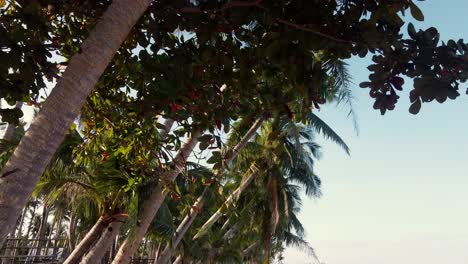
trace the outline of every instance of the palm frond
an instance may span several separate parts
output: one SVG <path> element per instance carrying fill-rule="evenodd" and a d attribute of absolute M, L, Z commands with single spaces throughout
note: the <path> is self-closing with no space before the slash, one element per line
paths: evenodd
<path fill-rule="evenodd" d="M 309 113 L 308 118 L 308 125 L 317 132 L 323 135 L 325 138 L 330 140 L 334 142 L 339 146 L 349 155 L 350 155 L 350 149 L 343 139 L 325 122 L 316 115 L 313 113 Z"/>
<path fill-rule="evenodd" d="M 359 129 L 357 119 L 357 115 L 354 109 L 354 103 L 355 99 L 353 95 L 350 87 L 352 84 L 352 78 L 348 70 L 348 64 L 341 60 L 329 60 L 326 64 L 332 79 L 332 85 L 336 91 L 333 97 L 334 97 L 332 101 L 336 101 L 336 105 L 340 105 L 342 104 L 348 106 L 348 112 L 347 116 L 352 118 L 354 128 L 357 134 L 359 133 Z"/>
<path fill-rule="evenodd" d="M 321 263 L 313 248 L 309 245 L 307 241 L 306 241 L 300 237 L 294 234 L 289 232 L 285 232 L 284 237 L 285 235 L 285 241 L 287 245 L 296 247 L 297 248 L 303 251 L 309 255 L 309 256 L 313 257 L 316 262 L 316 264 L 321 264 Z"/>

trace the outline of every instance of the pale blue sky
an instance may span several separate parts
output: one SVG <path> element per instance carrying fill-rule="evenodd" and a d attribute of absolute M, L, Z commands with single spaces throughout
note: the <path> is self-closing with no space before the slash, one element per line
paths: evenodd
<path fill-rule="evenodd" d="M 383 116 L 372 108 L 373 101 L 368 97 L 368 90 L 356 87 L 358 83 L 367 79 L 368 73 L 366 68 L 368 61 L 364 59 L 352 59 L 350 63 L 350 70 L 356 83 L 355 95 L 357 99 L 356 107 L 361 135 L 355 136 L 351 121 L 345 119 L 345 111 L 328 107 L 318 113 L 345 138 L 352 150 L 352 157 L 347 157 L 337 146 L 321 140 L 324 156 L 315 166 L 323 182 L 323 198 L 316 200 L 304 200 L 303 211 L 300 216 L 307 230 L 307 239 L 325 264 L 438 264 L 442 263 L 459 264 L 468 264 L 468 174 L 465 163 L 468 159 L 468 125 L 465 115 L 468 111 L 468 96 L 464 95 L 465 89 L 461 90 L 462 96 L 455 101 L 449 101 L 443 104 L 434 103 L 424 104 L 420 113 L 416 117 L 408 113 L 408 98 L 403 95 L 395 110 Z M 414 23 L 418 27 L 435 26 L 441 31 L 441 39 L 456 38 L 468 38 L 468 0 L 429 0 L 417 3 L 425 13 L 426 19 L 424 23 Z M 314 263 L 298 250 L 287 250 L 285 263 Z"/>

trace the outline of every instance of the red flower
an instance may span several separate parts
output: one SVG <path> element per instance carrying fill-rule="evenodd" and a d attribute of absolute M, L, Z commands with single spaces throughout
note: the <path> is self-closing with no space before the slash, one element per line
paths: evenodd
<path fill-rule="evenodd" d="M 182 106 L 175 103 L 172 103 L 171 106 L 171 110 L 172 112 L 176 112 L 182 109 L 183 108 Z"/>

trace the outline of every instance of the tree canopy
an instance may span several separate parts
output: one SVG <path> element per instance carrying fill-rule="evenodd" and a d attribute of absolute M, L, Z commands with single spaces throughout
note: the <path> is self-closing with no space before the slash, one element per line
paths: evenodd
<path fill-rule="evenodd" d="M 417 113 L 422 102 L 436 101 L 443 102 L 448 98 L 455 99 L 459 94 L 459 84 L 466 82 L 468 69 L 466 55 L 467 47 L 463 40 L 439 42 L 439 34 L 435 28 L 417 31 L 411 23 L 405 33 L 403 18 L 409 14 L 417 20 L 423 20 L 424 16 L 415 3 L 409 0 L 393 1 L 360 0 L 338 1 L 257 1 L 154 1 L 128 37 L 99 83 L 97 91 L 103 99 L 108 99 L 114 104 L 123 103 L 120 94 L 130 91 L 133 96 L 132 106 L 137 114 L 146 116 L 164 111 L 170 116 L 174 111 L 183 118 L 199 114 L 198 118 L 213 124 L 227 122 L 227 113 L 236 113 L 235 109 L 245 112 L 254 107 L 288 106 L 295 99 L 290 93 L 299 91 L 304 99 L 303 109 L 294 109 L 295 114 L 310 108 L 316 108 L 325 101 L 316 85 L 325 74 L 318 64 L 315 54 L 326 54 L 327 59 L 340 60 L 356 56 L 372 56 L 374 64 L 370 65 L 369 81 L 361 83 L 361 87 L 369 88 L 371 97 L 375 99 L 374 107 L 382 112 L 394 109 L 406 76 L 415 79 L 410 98 L 412 105 L 409 112 Z M 13 105 L 15 101 L 25 101 L 35 105 L 40 101 L 39 92 L 45 89 L 45 80 L 51 81 L 60 76 L 60 65 L 65 66 L 72 55 L 80 50 L 80 45 L 110 1 L 45 1 L 3 1 L 0 20 L 1 97 Z M 259 79 L 275 76 L 282 87 L 291 87 L 292 92 L 269 85 L 260 88 L 256 85 Z M 21 115 L 18 109 L 1 109 L 4 121 L 15 121 Z M 203 111 L 201 105 L 211 105 L 213 111 Z M 224 84 L 228 88 L 221 96 L 219 90 Z M 248 100 L 260 95 L 257 101 Z"/>

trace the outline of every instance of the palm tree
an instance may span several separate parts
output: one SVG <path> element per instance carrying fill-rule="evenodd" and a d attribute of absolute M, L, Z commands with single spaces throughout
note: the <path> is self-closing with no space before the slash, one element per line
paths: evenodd
<path fill-rule="evenodd" d="M 1 171 L 0 188 L 0 245 L 2 245 L 10 232 L 14 229 L 16 221 L 40 177 L 46 168 L 54 153 L 60 145 L 73 121 L 78 114 L 87 97 L 91 91 L 134 25 L 150 4 L 151 0 L 115 0 L 108 8 L 89 36 L 81 46 L 81 51 L 73 56 L 67 68 L 48 98 L 37 116 L 16 149 L 14 154 Z"/>

